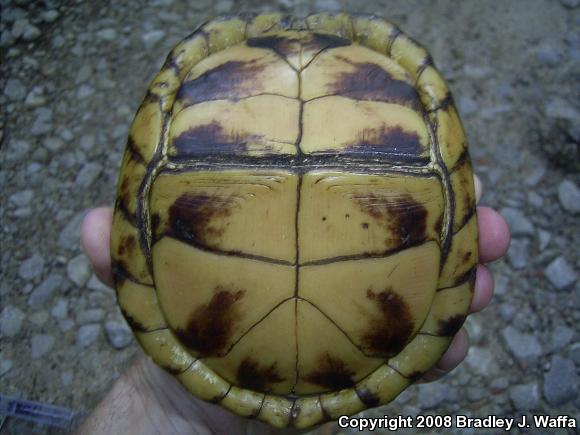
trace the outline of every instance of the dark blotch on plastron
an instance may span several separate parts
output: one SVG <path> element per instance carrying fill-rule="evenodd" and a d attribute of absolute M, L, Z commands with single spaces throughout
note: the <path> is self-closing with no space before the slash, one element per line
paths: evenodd
<path fill-rule="evenodd" d="M 234 205 L 234 198 L 216 195 L 197 194 L 199 195 L 187 194 L 181 194 L 169 208 L 169 228 L 168 235 L 187 242 L 208 247 L 214 247 L 219 243 L 219 238 L 223 235 L 224 229 L 216 220 L 221 219 L 231 215 L 231 210 Z"/>
<path fill-rule="evenodd" d="M 244 134 L 239 132 L 234 134 L 227 132 L 219 122 L 215 121 L 210 123 L 193 127 L 185 131 L 175 138 L 172 143 L 176 150 L 178 155 L 183 157 L 199 155 L 216 154 L 224 154 L 235 155 L 246 151 L 248 141 L 256 141 L 260 139 L 258 135 Z"/>
<path fill-rule="evenodd" d="M 459 330 L 462 326 L 465 320 L 466 316 L 462 314 L 457 314 L 445 320 L 440 320 L 438 325 L 438 329 L 437 333 L 438 335 L 447 337 L 454 336 Z"/>
<path fill-rule="evenodd" d="M 367 222 L 363 222 L 362 224 L 361 222 L 361 226 L 363 229 L 367 229 L 369 228 L 369 224 Z"/>
<path fill-rule="evenodd" d="M 307 39 L 304 43 L 305 49 L 310 49 L 314 50 L 319 49 L 328 49 L 352 45 L 352 43 L 349 39 L 340 37 L 336 35 L 317 33 L 313 33 L 311 38 Z"/>
<path fill-rule="evenodd" d="M 217 66 L 214 68 L 205 72 L 198 77 L 192 80 L 184 82 L 177 93 L 176 100 L 182 100 L 185 106 L 209 100 L 224 99 L 235 99 L 247 97 L 255 93 L 255 80 L 256 74 L 263 70 L 267 65 L 263 63 L 261 64 L 255 59 L 247 61 L 229 61 Z"/>
<path fill-rule="evenodd" d="M 134 235 L 131 234 L 121 238 L 118 248 L 117 252 L 119 256 L 124 256 L 126 255 L 131 256 L 135 248 L 137 243 L 136 239 Z"/>
<path fill-rule="evenodd" d="M 274 363 L 269 366 L 263 366 L 257 361 L 250 357 L 246 357 L 241 363 L 237 372 L 237 380 L 240 387 L 260 392 L 267 392 L 271 391 L 272 385 L 285 380 L 277 371 L 276 363 Z"/>
<path fill-rule="evenodd" d="M 362 154 L 370 157 L 377 156 L 388 155 L 390 160 L 413 163 L 416 160 L 422 161 L 424 151 L 421 144 L 419 136 L 416 132 L 408 132 L 397 126 L 388 128 L 383 125 L 379 128 L 374 129 L 370 128 L 366 128 L 359 132 L 356 142 L 347 145 L 339 154 L 345 155 L 354 154 L 358 155 Z"/>
<path fill-rule="evenodd" d="M 244 296 L 245 290 L 229 290 L 218 286 L 209 302 L 197 308 L 189 317 L 185 329 L 175 329 L 175 334 L 182 343 L 189 348 L 199 353 L 200 357 L 218 356 L 227 350 L 233 332 L 240 315 L 238 302 Z"/>
<path fill-rule="evenodd" d="M 342 360 L 332 356 L 327 352 L 319 356 L 318 369 L 304 378 L 307 381 L 330 390 L 338 390 L 351 387 L 355 384 L 353 377 L 356 374 L 350 370 Z"/>
<path fill-rule="evenodd" d="M 400 247 L 412 246 L 424 241 L 426 237 L 427 221 L 427 211 L 423 205 L 418 202 L 409 194 L 388 197 L 375 194 L 370 194 L 363 196 L 354 196 L 361 210 L 373 218 L 377 224 L 389 231 L 396 240 L 395 246 Z M 389 238 L 384 242 L 388 246 L 393 246 L 393 239 Z"/>
<path fill-rule="evenodd" d="M 339 74 L 336 81 L 327 87 L 329 93 L 336 94 L 356 99 L 364 100 L 381 101 L 389 103 L 398 104 L 408 107 L 418 112 L 422 112 L 422 104 L 416 88 L 405 81 L 396 79 L 388 72 L 375 63 L 365 62 L 354 62 L 342 56 L 337 56 L 337 58 L 353 66 L 355 71 L 345 71 Z"/>
<path fill-rule="evenodd" d="M 378 395 L 374 393 L 367 389 L 359 389 L 361 390 L 357 390 L 357 394 L 360 399 L 366 406 L 371 407 L 375 407 L 379 405 L 380 401 L 380 399 Z"/>
<path fill-rule="evenodd" d="M 381 292 L 376 293 L 369 288 L 366 295 L 368 299 L 375 303 L 378 309 L 376 314 L 372 314 L 368 319 L 368 331 L 362 336 L 364 346 L 372 351 L 373 356 L 391 357 L 398 354 L 406 345 L 410 339 L 414 328 L 414 323 L 408 306 L 402 297 L 388 288 Z"/>

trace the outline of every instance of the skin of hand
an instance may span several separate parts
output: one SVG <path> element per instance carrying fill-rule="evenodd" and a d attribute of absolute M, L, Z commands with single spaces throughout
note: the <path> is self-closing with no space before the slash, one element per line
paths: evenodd
<path fill-rule="evenodd" d="M 294 429 L 278 430 L 256 421 L 243 418 L 233 414 L 217 405 L 204 402 L 196 398 L 183 388 L 177 379 L 157 366 L 147 357 L 140 352 L 133 364 L 119 379 L 82 426 L 79 433 L 84 434 L 121 433 L 150 435 L 157 434 L 245 434 L 302 433 Z M 487 306 L 492 298 L 494 285 L 492 274 L 484 264 L 496 260 L 504 255 L 509 247 L 510 237 L 506 222 L 496 211 L 487 207 L 478 207 L 479 251 L 480 263 L 477 268 L 475 288 L 470 313 L 478 312 Z M 110 252 L 110 239 L 112 219 L 111 208 L 100 207 L 92 210 L 86 215 L 81 230 L 81 244 L 92 264 L 99 279 L 109 286 L 113 285 Z M 454 338 L 447 351 L 436 365 L 424 375 L 420 382 L 429 382 L 437 379 L 455 368 L 467 355 L 469 344 L 467 332 L 462 328 Z M 475 176 L 476 197 L 478 203 L 483 193 L 479 179 Z"/>

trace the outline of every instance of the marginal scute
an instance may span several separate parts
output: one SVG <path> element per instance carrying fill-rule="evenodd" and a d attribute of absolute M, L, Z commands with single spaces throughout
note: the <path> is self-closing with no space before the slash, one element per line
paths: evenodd
<path fill-rule="evenodd" d="M 424 323 L 421 328 L 421 332 L 429 334 L 446 336 L 453 335 L 458 330 L 454 330 L 453 325 L 458 323 L 462 323 L 462 319 L 469 310 L 473 294 L 473 288 L 474 282 L 470 280 L 455 287 L 444 289 L 436 293 L 428 315 Z"/>
<path fill-rule="evenodd" d="M 168 57 L 169 66 L 174 65 L 177 70 L 178 76 L 181 81 L 194 65 L 209 55 L 208 41 L 204 33 L 200 31 L 196 31 L 192 35 L 181 42 L 173 49 Z"/>
<path fill-rule="evenodd" d="M 158 102 L 154 101 L 149 103 L 144 103 L 137 113 L 130 129 L 129 136 L 133 141 L 133 145 L 135 149 L 146 162 L 151 161 L 160 141 L 163 116 Z"/>
<path fill-rule="evenodd" d="M 260 36 L 268 32 L 277 32 L 285 29 L 288 25 L 284 25 L 292 18 L 282 13 L 268 13 L 258 15 L 248 22 L 246 30 L 246 38 L 252 38 Z"/>
<path fill-rule="evenodd" d="M 450 178 L 453 191 L 455 192 L 455 206 L 453 228 L 454 233 L 459 231 L 466 223 L 469 218 L 475 213 L 476 201 L 472 166 L 469 157 L 466 155 L 464 159 L 459 161 L 458 164 L 451 174 Z"/>
<path fill-rule="evenodd" d="M 467 145 L 465 135 L 462 124 L 454 104 L 449 104 L 430 115 L 432 121 L 436 127 L 436 133 L 439 146 L 444 163 L 450 169 L 454 167 L 465 151 Z"/>
<path fill-rule="evenodd" d="M 291 418 L 291 412 L 293 404 L 293 401 L 292 401 L 280 396 L 266 395 L 265 399 L 257 419 L 263 421 L 273 426 L 279 428 L 287 427 Z"/>
<path fill-rule="evenodd" d="M 117 284 L 117 300 L 129 324 L 135 329 L 142 331 L 149 331 L 164 328 L 166 324 L 157 301 L 157 298 L 154 287 L 135 283 L 126 279 Z"/>
<path fill-rule="evenodd" d="M 224 19 L 211 21 L 202 27 L 203 32 L 207 35 L 209 48 L 209 54 L 215 53 L 240 42 L 244 39 L 245 35 L 246 21 L 240 18 L 234 17 Z"/>
<path fill-rule="evenodd" d="M 383 365 L 356 385 L 356 391 L 360 399 L 368 406 L 377 406 L 388 403 L 391 401 L 410 384 L 410 381 L 392 368 L 387 365 Z"/>
<path fill-rule="evenodd" d="M 410 73 L 414 80 L 416 80 L 421 67 L 430 57 L 426 49 L 422 47 L 409 37 L 403 34 L 399 34 L 391 45 L 390 56 L 397 61 Z"/>
<path fill-rule="evenodd" d="M 434 66 L 427 66 L 421 73 L 416 85 L 420 92 L 421 98 L 425 111 L 430 111 L 434 110 L 442 104 L 442 103 L 449 94 L 449 90 L 442 76 Z"/>
<path fill-rule="evenodd" d="M 447 349 L 451 341 L 451 337 L 438 337 L 427 335 L 417 335 L 414 340 L 409 343 L 402 352 L 388 361 L 388 365 L 402 375 L 412 380 L 415 380 L 416 374 L 425 372 L 436 364 Z"/>
<path fill-rule="evenodd" d="M 264 400 L 264 394 L 255 392 L 244 388 L 239 388 L 235 386 L 232 386 L 225 397 L 220 402 L 221 405 L 230 410 L 243 417 L 256 418 Z"/>
<path fill-rule="evenodd" d="M 465 225 L 457 233 L 453 235 L 449 252 L 442 269 L 439 281 L 439 288 L 451 287 L 464 280 L 466 275 L 470 273 L 477 264 L 478 260 L 477 243 L 477 216 L 473 215 Z"/>
<path fill-rule="evenodd" d="M 200 360 L 196 360 L 184 371 L 176 376 L 181 382 L 192 394 L 203 400 L 210 401 L 217 401 L 217 399 L 224 397 L 230 388 L 230 384 L 217 375 L 202 362 Z"/>
<path fill-rule="evenodd" d="M 321 403 L 324 410 L 331 419 L 335 420 L 344 415 L 352 415 L 361 411 L 367 407 L 361 400 L 353 388 L 349 388 L 340 391 L 324 394 L 320 396 Z"/>
<path fill-rule="evenodd" d="M 113 270 L 115 273 L 115 266 L 119 267 L 122 271 L 122 276 L 129 274 L 132 280 L 141 283 L 151 285 L 153 284 L 152 278 L 149 271 L 146 257 L 139 242 L 140 234 L 137 228 L 132 225 L 121 211 L 116 210 L 113 216 L 112 233 L 116 236 L 111 239 L 111 253 L 113 264 Z"/>
<path fill-rule="evenodd" d="M 382 54 L 387 54 L 389 45 L 389 39 L 395 27 L 383 19 L 377 17 L 355 16 L 351 18 L 353 23 L 355 40 L 360 44 Z"/>
<path fill-rule="evenodd" d="M 292 425 L 298 429 L 311 427 L 324 421 L 325 419 L 324 413 L 321 406 L 320 400 L 318 396 L 305 396 L 297 399 L 292 409 Z"/>
<path fill-rule="evenodd" d="M 346 39 L 352 40 L 353 36 L 351 18 L 349 14 L 343 13 L 319 13 L 308 16 L 306 20 L 307 25 L 310 30 L 318 31 L 322 31 L 336 35 Z"/>
<path fill-rule="evenodd" d="M 147 168 L 140 155 L 136 155 L 131 148 L 129 144 L 124 156 L 121 166 L 121 172 L 117 189 L 117 210 L 123 212 L 125 216 L 131 223 L 136 224 L 137 218 L 137 205 L 139 198 L 139 193 L 143 179 L 146 173 Z"/>
<path fill-rule="evenodd" d="M 151 332 L 135 332 L 135 335 L 141 346 L 154 361 L 158 365 L 174 374 L 179 374 L 185 371 L 194 362 L 194 358 L 184 350 L 180 344 L 168 329 Z"/>

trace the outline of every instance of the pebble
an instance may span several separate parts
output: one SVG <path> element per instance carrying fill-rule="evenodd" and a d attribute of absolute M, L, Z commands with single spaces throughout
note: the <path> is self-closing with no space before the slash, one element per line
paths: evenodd
<path fill-rule="evenodd" d="M 0 377 L 4 376 L 5 375 L 13 368 L 13 364 L 12 360 L 8 359 L 0 358 Z"/>
<path fill-rule="evenodd" d="M 66 299 L 62 299 L 62 298 L 57 301 L 53 307 L 50 312 L 52 316 L 58 319 L 63 319 L 67 318 L 68 312 L 68 300 Z"/>
<path fill-rule="evenodd" d="M 90 309 L 79 311 L 76 316 L 76 320 L 77 324 L 82 325 L 91 324 L 100 322 L 104 319 L 105 315 L 105 310 L 98 308 Z"/>
<path fill-rule="evenodd" d="M 538 162 L 534 162 L 533 168 L 531 174 L 526 177 L 525 182 L 529 187 L 533 187 L 537 185 L 541 180 L 544 176 L 546 172 L 546 167 L 542 163 Z"/>
<path fill-rule="evenodd" d="M 556 65 L 560 62 L 561 58 L 561 54 L 557 50 L 552 47 L 541 47 L 536 50 L 536 57 L 538 61 L 547 66 L 552 66 Z"/>
<path fill-rule="evenodd" d="M 77 93 L 77 98 L 82 99 L 86 98 L 94 94 L 95 90 L 94 88 L 88 85 L 82 85 L 78 88 Z"/>
<path fill-rule="evenodd" d="M 572 287 L 577 280 L 577 275 L 574 269 L 573 269 L 562 255 L 554 260 L 545 268 L 544 273 L 547 278 L 557 290 L 566 290 Z"/>
<path fill-rule="evenodd" d="M 73 375 L 72 371 L 68 370 L 61 373 L 61 385 L 64 387 L 68 387 L 73 384 L 72 383 L 73 379 Z"/>
<path fill-rule="evenodd" d="M 502 274 L 496 272 L 494 278 L 494 294 L 501 296 L 505 295 L 508 291 L 508 287 L 510 283 L 510 281 L 508 277 Z"/>
<path fill-rule="evenodd" d="M 63 319 L 59 320 L 58 324 L 59 328 L 62 332 L 66 332 L 71 330 L 75 325 L 73 320 L 66 318 L 68 319 Z"/>
<path fill-rule="evenodd" d="M 46 103 L 46 99 L 44 97 L 44 89 L 40 86 L 34 86 L 28 94 L 25 99 L 25 105 L 29 107 L 37 107 L 42 105 Z"/>
<path fill-rule="evenodd" d="M 79 246 L 80 236 L 80 228 L 84 217 L 87 211 L 82 211 L 73 217 L 73 218 L 62 230 L 59 236 L 58 243 L 59 246 L 66 249 L 75 249 Z"/>
<path fill-rule="evenodd" d="M 558 196 L 560 203 L 565 210 L 571 213 L 575 214 L 580 213 L 580 190 L 573 181 L 565 180 L 559 184 L 558 189 Z"/>
<path fill-rule="evenodd" d="M 98 339 L 100 333 L 101 327 L 99 324 L 88 324 L 80 327 L 77 332 L 76 339 L 76 344 L 84 348 L 88 347 Z"/>
<path fill-rule="evenodd" d="M 43 21 L 50 23 L 54 22 L 58 18 L 59 14 L 57 10 L 53 9 L 49 9 L 51 10 L 44 11 L 41 16 L 42 16 Z"/>
<path fill-rule="evenodd" d="M 69 261 L 67 265 L 67 275 L 69 279 L 79 287 L 84 286 L 87 282 L 91 275 L 91 268 L 90 263 L 88 259 L 84 254 L 80 254 Z"/>
<path fill-rule="evenodd" d="M 548 231 L 542 229 L 538 229 L 538 249 L 541 251 L 545 250 L 549 245 L 552 236 L 551 235 Z"/>
<path fill-rule="evenodd" d="M 55 342 L 54 336 L 47 334 L 37 334 L 32 337 L 31 342 L 31 356 L 34 360 L 40 358 L 48 353 L 53 349 Z"/>
<path fill-rule="evenodd" d="M 28 320 L 35 325 L 39 327 L 41 327 L 45 325 L 49 318 L 49 316 L 48 312 L 44 310 L 40 310 L 33 313 L 28 316 Z"/>
<path fill-rule="evenodd" d="M 10 78 L 6 82 L 4 89 L 4 94 L 11 100 L 19 100 L 23 99 L 26 95 L 27 90 L 23 83 L 19 79 Z"/>
<path fill-rule="evenodd" d="M 556 354 L 551 361 L 551 367 L 549 371 L 544 374 L 544 379 L 543 392 L 544 396 L 549 403 L 554 406 L 560 406 L 576 398 L 578 391 L 578 378 L 575 372 L 575 367 L 573 362 Z"/>
<path fill-rule="evenodd" d="M 102 170 L 102 166 L 95 162 L 88 162 L 83 165 L 80 171 L 79 171 L 75 180 L 75 185 L 83 188 L 87 188 L 91 186 L 99 176 Z"/>
<path fill-rule="evenodd" d="M 95 137 L 92 135 L 83 135 L 80 139 L 79 144 L 82 149 L 86 151 L 88 151 L 94 148 L 96 141 L 95 142 Z"/>
<path fill-rule="evenodd" d="M 574 330 L 566 326 L 562 325 L 557 325 L 554 329 L 551 334 L 549 342 L 549 346 L 551 351 L 557 351 L 561 350 L 567 346 L 572 340 L 574 338 L 575 332 Z"/>
<path fill-rule="evenodd" d="M 511 401 L 514 407 L 517 411 L 528 411 L 537 410 L 540 405 L 540 391 L 537 383 L 531 383 L 529 384 L 517 385 L 510 388 L 509 395 Z"/>
<path fill-rule="evenodd" d="M 122 349 L 126 347 L 131 343 L 133 335 L 127 325 L 123 323 L 114 321 L 109 321 L 105 323 L 105 331 L 109 342 L 113 348 L 118 349 Z"/>
<path fill-rule="evenodd" d="M 505 207 L 500 210 L 500 213 L 504 218 L 507 222 L 510 230 L 510 232 L 513 237 L 524 236 L 533 236 L 535 232 L 534 227 L 530 220 L 519 210 L 509 207 Z"/>
<path fill-rule="evenodd" d="M 542 346 L 535 335 L 522 333 L 511 326 L 507 326 L 501 333 L 507 348 L 520 364 L 530 365 L 535 364 L 543 352 Z"/>
<path fill-rule="evenodd" d="M 497 356 L 493 354 L 491 350 L 484 347 L 472 346 L 469 350 L 466 360 L 467 365 L 476 373 L 488 379 L 490 379 L 499 372 L 499 366 L 497 360 Z"/>
<path fill-rule="evenodd" d="M 25 207 L 29 206 L 32 199 L 34 195 L 33 191 L 29 189 L 12 194 L 9 199 L 12 203 L 19 207 Z"/>
<path fill-rule="evenodd" d="M 25 315 L 23 311 L 16 307 L 12 305 L 6 305 L 0 313 L 0 334 L 7 337 L 13 337 L 20 332 Z"/>
<path fill-rule="evenodd" d="M 19 277 L 25 280 L 31 280 L 41 275 L 44 269 L 45 259 L 38 253 L 33 255 L 26 260 L 22 262 L 18 270 Z"/>
<path fill-rule="evenodd" d="M 491 390 L 494 392 L 500 392 L 506 390 L 509 386 L 509 381 L 507 377 L 494 378 L 490 385 Z"/>
<path fill-rule="evenodd" d="M 45 107 L 41 107 L 35 110 L 35 114 L 36 116 L 33 122 L 32 126 L 29 131 L 33 136 L 43 135 L 52 132 L 53 128 L 52 121 L 53 113 L 51 109 Z"/>
<path fill-rule="evenodd" d="M 551 118 L 555 118 L 566 119 L 575 122 L 580 118 L 580 112 L 579 112 L 565 100 L 559 98 L 555 98 L 546 103 L 544 109 L 546 115 Z"/>
<path fill-rule="evenodd" d="M 529 191 L 531 192 L 528 192 L 528 203 L 534 207 L 539 209 L 543 207 L 544 203 L 542 196 L 537 193 L 533 191 Z"/>
<path fill-rule="evenodd" d="M 107 41 L 114 41 L 117 37 L 117 32 L 112 28 L 105 28 L 96 32 L 96 37 L 99 39 Z"/>
<path fill-rule="evenodd" d="M 529 240 L 525 239 L 513 239 L 510 244 L 507 256 L 510 263 L 514 269 L 520 269 L 524 268 L 528 265 L 529 261 Z"/>
<path fill-rule="evenodd" d="M 459 98 L 458 103 L 459 111 L 463 116 L 467 116 L 477 112 L 478 108 L 476 101 L 472 98 L 468 96 L 464 95 Z"/>
<path fill-rule="evenodd" d="M 160 41 L 164 38 L 166 34 L 165 31 L 161 30 L 150 30 L 152 31 L 147 32 L 142 35 L 142 40 L 144 44 L 147 49 L 151 49 L 153 47 Z"/>
<path fill-rule="evenodd" d="M 54 152 L 59 150 L 62 149 L 65 144 L 65 143 L 61 138 L 55 137 L 49 137 L 44 140 L 43 144 L 45 148 L 49 150 Z"/>
<path fill-rule="evenodd" d="M 432 382 L 434 383 L 423 384 L 419 385 L 418 398 L 419 405 L 421 409 L 426 410 L 436 409 L 438 406 L 446 401 L 450 393 L 450 387 L 442 382 Z"/>
<path fill-rule="evenodd" d="M 53 295 L 57 290 L 61 289 L 63 284 L 63 280 L 61 276 L 56 274 L 51 274 L 42 281 L 32 292 L 28 300 L 28 304 L 34 309 L 39 309 L 47 302 L 51 299 Z"/>
<path fill-rule="evenodd" d="M 575 344 L 574 342 L 570 348 L 570 356 L 572 360 L 576 365 L 580 365 L 580 342 L 576 342 Z"/>
<path fill-rule="evenodd" d="M 580 6 L 580 0 L 560 0 L 560 3 L 565 7 L 571 9 L 578 8 L 576 7 Z"/>

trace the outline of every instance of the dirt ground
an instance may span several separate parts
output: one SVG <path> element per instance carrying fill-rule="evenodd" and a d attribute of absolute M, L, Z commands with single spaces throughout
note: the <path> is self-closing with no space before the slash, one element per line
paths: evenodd
<path fill-rule="evenodd" d="M 209 17 L 246 11 L 282 11 L 298 15 L 327 10 L 372 13 L 386 17 L 429 48 L 438 67 L 449 82 L 465 124 L 475 169 L 486 185 L 482 203 L 502 210 L 512 228 L 513 242 L 507 258 L 494 264 L 496 295 L 491 307 L 467 320 L 472 346 L 466 362 L 440 382 L 412 386 L 389 406 L 365 412 L 365 416 L 435 414 L 439 415 L 518 416 L 523 414 L 580 415 L 579 381 L 580 359 L 580 224 L 580 0 L 442 1 L 387 1 L 321 0 L 289 1 L 178 0 L 70 1 L 1 0 L 0 127 L 1 304 L 0 323 L 0 393 L 62 406 L 82 413 L 90 411 L 138 350 L 116 306 L 114 293 L 97 282 L 78 246 L 79 221 L 89 207 L 113 204 L 117 174 L 130 122 L 150 81 L 171 47 Z M 7 419 L 5 433 L 48 432 L 47 428 Z M 349 432 L 332 426 L 331 432 Z"/>

